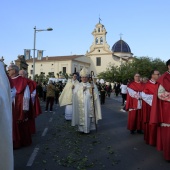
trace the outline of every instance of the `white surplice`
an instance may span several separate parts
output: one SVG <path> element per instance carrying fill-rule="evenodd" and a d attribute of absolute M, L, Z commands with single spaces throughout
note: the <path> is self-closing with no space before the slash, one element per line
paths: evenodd
<path fill-rule="evenodd" d="M 73 84 L 75 87 L 77 83 L 78 85 L 79 83 L 79 81 L 77 80 L 69 79 L 59 98 L 59 105 L 61 106 L 65 106 L 63 105 L 67 106 L 65 108 L 65 118 L 66 120 L 70 120 L 72 119 L 72 115 L 73 111 L 72 104 L 73 101 L 71 100 L 74 100 L 74 89 L 72 89 Z"/>

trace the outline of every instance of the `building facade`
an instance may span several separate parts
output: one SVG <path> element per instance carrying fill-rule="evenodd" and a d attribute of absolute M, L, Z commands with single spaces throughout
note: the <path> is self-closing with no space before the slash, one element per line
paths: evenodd
<path fill-rule="evenodd" d="M 92 33 L 93 37 L 93 42 L 91 46 L 89 51 L 87 51 L 85 55 L 81 55 L 59 56 L 51 56 L 43 57 L 40 59 L 36 58 L 35 61 L 35 75 L 38 74 L 45 73 L 46 76 L 50 73 L 52 73 L 57 79 L 57 74 L 60 72 L 70 74 L 74 72 L 80 72 L 80 70 L 84 67 L 86 67 L 89 71 L 89 72 L 93 71 L 95 76 L 96 76 L 101 72 L 106 71 L 106 70 L 109 66 L 110 65 L 120 66 L 122 63 L 131 61 L 133 58 L 133 53 L 131 53 L 131 50 L 128 44 L 120 38 L 112 47 L 110 51 L 110 46 L 107 44 L 106 37 L 107 32 L 103 24 L 102 25 L 99 20 L 99 22 L 95 27 Z M 33 59 L 27 59 L 28 69 L 29 76 L 33 77 Z"/>
<path fill-rule="evenodd" d="M 46 75 L 50 74 L 49 73 L 53 75 L 57 78 L 58 73 L 62 72 L 63 73 L 67 73 L 68 75 L 75 72 L 80 72 L 80 70 L 84 67 L 86 67 L 88 70 L 90 66 L 89 58 L 85 57 L 82 55 L 73 55 L 71 56 L 59 56 L 47 57 L 49 56 L 44 57 L 40 60 L 35 59 L 35 76 L 36 74 L 40 75 L 42 73 Z M 33 59 L 28 59 L 27 62 L 29 66 L 28 67 L 28 73 L 32 78 L 33 72 Z"/>

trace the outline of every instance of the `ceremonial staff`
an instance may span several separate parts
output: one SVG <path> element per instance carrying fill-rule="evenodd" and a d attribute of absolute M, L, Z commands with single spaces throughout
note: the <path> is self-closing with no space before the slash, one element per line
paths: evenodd
<path fill-rule="evenodd" d="M 93 106 L 94 116 L 94 118 L 96 131 L 97 133 L 97 129 L 96 116 L 95 108 L 94 97 L 94 85 L 93 78 L 92 78 L 94 74 L 93 70 L 92 72 L 91 70 L 91 77 L 93 85 L 92 90 Z"/>

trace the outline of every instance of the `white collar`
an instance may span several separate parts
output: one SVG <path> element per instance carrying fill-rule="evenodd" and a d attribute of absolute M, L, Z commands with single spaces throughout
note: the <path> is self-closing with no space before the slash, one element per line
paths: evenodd
<path fill-rule="evenodd" d="M 18 76 L 12 78 L 10 79 L 15 79 L 19 77 L 21 75 L 16 75 Z"/>
<path fill-rule="evenodd" d="M 149 80 L 152 84 L 156 84 L 156 81 L 155 81 L 151 79 Z"/>

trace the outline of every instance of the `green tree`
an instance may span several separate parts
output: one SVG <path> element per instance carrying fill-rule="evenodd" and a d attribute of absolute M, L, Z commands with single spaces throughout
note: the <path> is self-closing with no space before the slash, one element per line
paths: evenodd
<path fill-rule="evenodd" d="M 164 61 L 162 61 L 158 58 L 157 58 L 153 60 L 152 63 L 152 68 L 155 69 L 155 68 L 158 69 L 158 72 L 159 70 L 162 75 L 166 70 L 167 72 L 167 66 L 166 66 Z"/>
<path fill-rule="evenodd" d="M 48 82 L 48 78 L 49 80 L 48 76 L 45 76 L 45 73 L 41 73 L 40 75 L 36 74 L 34 77 L 34 81 L 39 82 L 44 82 L 42 83 L 47 82 Z"/>
<path fill-rule="evenodd" d="M 122 81 L 129 79 L 133 79 L 133 77 L 135 73 L 139 73 L 142 77 L 147 77 L 149 78 L 151 70 L 156 69 L 162 74 L 163 73 L 167 70 L 167 68 L 164 61 L 163 61 L 158 58 L 154 59 L 154 60 L 148 57 L 134 57 L 133 61 L 131 62 L 121 64 L 121 66 L 119 67 L 110 64 L 106 71 L 102 72 L 98 75 L 98 78 L 101 79 L 101 78 L 105 80 L 106 81 L 112 82 L 117 81 L 119 82 Z"/>

